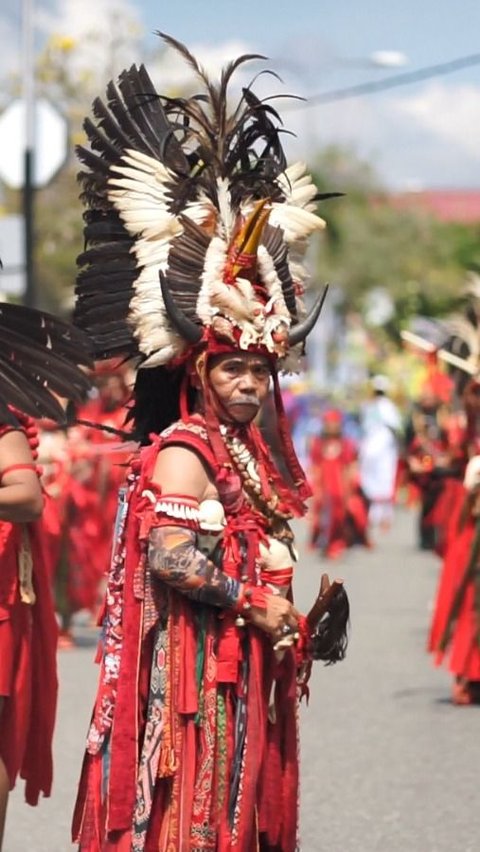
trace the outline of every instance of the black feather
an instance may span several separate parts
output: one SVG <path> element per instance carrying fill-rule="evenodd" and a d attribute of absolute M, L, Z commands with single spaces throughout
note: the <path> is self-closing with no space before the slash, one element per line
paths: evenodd
<path fill-rule="evenodd" d="M 0 418 L 5 416 L 6 406 L 11 405 L 34 417 L 46 417 L 63 422 L 65 418 L 63 409 L 56 396 L 80 400 L 88 390 L 91 381 L 76 365 L 91 366 L 90 343 L 81 331 L 47 313 L 17 305 L 0 304 Z"/>

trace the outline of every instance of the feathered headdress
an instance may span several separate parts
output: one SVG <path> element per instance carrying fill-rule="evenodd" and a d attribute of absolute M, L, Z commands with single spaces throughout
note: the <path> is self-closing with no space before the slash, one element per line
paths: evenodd
<path fill-rule="evenodd" d="M 65 413 L 57 396 L 80 401 L 89 389 L 90 381 L 77 365 L 91 366 L 87 337 L 81 331 L 51 315 L 44 312 L 13 304 L 0 303 L 0 423 L 15 423 L 15 418 L 7 406 L 11 406 L 35 418 L 47 418 L 65 423 Z"/>
<path fill-rule="evenodd" d="M 280 140 L 280 118 L 270 104 L 257 98 L 250 87 L 244 88 L 239 103 L 230 113 L 227 108 L 227 87 L 235 70 L 244 62 L 264 56 L 242 55 L 225 68 L 218 85 L 213 84 L 188 50 L 175 40 L 162 34 L 163 39 L 181 53 L 205 89 L 203 94 L 187 98 L 158 96 L 143 65 L 121 73 L 118 85 L 108 83 L 106 101 L 97 98 L 92 106 L 96 123 L 87 118 L 84 125 L 91 146 L 77 150 L 85 168 L 80 175 L 85 205 L 85 251 L 80 255 L 75 319 L 93 338 L 96 358 L 136 357 L 141 368 L 177 363 L 202 347 L 226 346 L 267 352 L 289 370 L 303 349 L 303 343 L 321 311 L 321 295 L 307 316 L 302 301 L 306 276 L 302 261 L 309 235 L 325 226 L 314 210 L 320 197 L 303 163 L 287 166 Z"/>

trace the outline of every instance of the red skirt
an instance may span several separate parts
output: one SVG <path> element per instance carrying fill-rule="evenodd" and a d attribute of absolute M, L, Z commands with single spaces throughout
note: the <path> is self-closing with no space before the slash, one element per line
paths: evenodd
<path fill-rule="evenodd" d="M 7 697 L 20 689 L 23 695 L 22 685 L 29 682 L 31 627 L 31 607 L 16 600 L 10 611 L 10 615 L 0 620 L 0 697 Z"/>
<path fill-rule="evenodd" d="M 52 754 L 51 750 L 57 695 L 56 660 L 57 629 L 44 551 L 41 521 L 29 525 L 29 531 L 34 569 L 33 582 L 37 601 L 32 607 L 21 602 L 17 586 L 19 533 L 19 527 L 0 522 L 0 536 L 3 532 L 0 550 L 2 573 L 0 604 L 0 694 L 3 698 L 0 725 L 0 753 L 5 765 L 12 788 L 18 776 L 26 780 L 25 797 L 29 804 L 36 805 L 40 794 L 50 795 L 52 779 Z"/>

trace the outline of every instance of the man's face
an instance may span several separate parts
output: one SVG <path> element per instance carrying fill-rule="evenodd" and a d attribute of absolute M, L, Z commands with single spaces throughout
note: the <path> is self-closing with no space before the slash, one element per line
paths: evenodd
<path fill-rule="evenodd" d="M 339 437 L 341 433 L 341 422 L 336 420 L 330 420 L 326 419 L 323 426 L 323 431 L 326 437 Z"/>
<path fill-rule="evenodd" d="M 268 393 L 271 373 L 268 358 L 258 355 L 251 355 L 247 353 L 234 353 L 216 356 L 213 360 L 209 373 L 210 385 L 228 418 L 237 423 L 246 424 L 253 420 L 260 408 Z"/>

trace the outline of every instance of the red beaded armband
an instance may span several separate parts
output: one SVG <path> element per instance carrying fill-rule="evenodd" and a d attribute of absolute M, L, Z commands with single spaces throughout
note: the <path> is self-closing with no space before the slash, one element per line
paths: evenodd
<path fill-rule="evenodd" d="M 32 463 L 21 463 L 17 464 L 14 464 L 7 467 L 0 473 L 0 484 L 6 474 L 13 472 L 17 470 L 30 470 L 37 473 L 37 466 Z"/>
<path fill-rule="evenodd" d="M 252 607 L 266 609 L 268 597 L 274 594 L 273 590 L 264 586 L 259 586 L 248 583 L 244 583 L 242 593 L 237 602 L 234 610 L 240 615 L 247 616 Z"/>
<path fill-rule="evenodd" d="M 17 427 L 15 427 L 10 424 L 2 424 L 0 427 L 0 438 L 1 438 L 13 431 L 18 431 Z"/>

